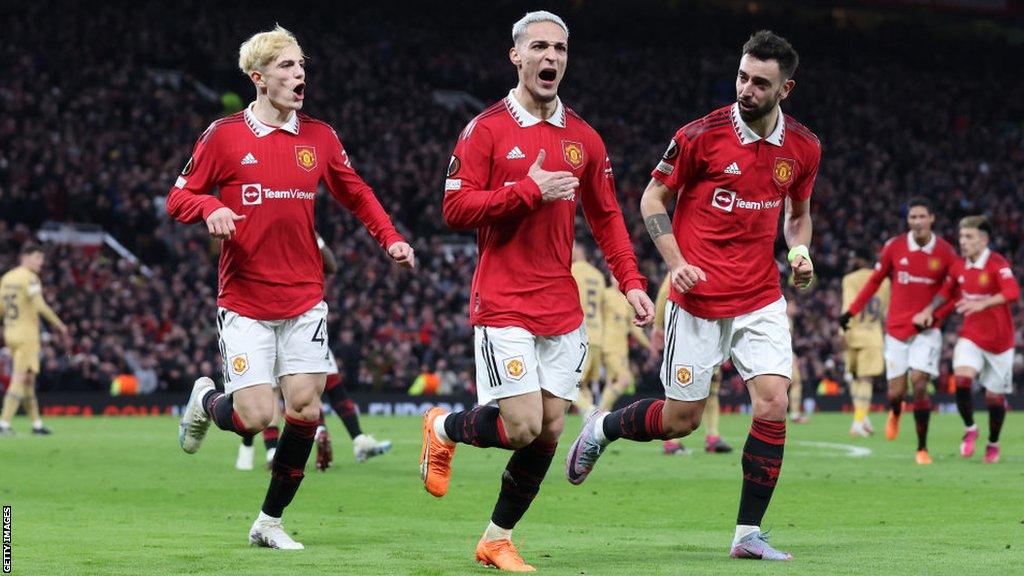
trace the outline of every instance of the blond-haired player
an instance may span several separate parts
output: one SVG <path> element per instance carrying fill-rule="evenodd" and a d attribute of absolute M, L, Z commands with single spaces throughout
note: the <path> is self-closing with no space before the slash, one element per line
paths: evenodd
<path fill-rule="evenodd" d="M 702 421 L 706 428 L 705 441 L 705 451 L 713 453 L 728 453 L 732 451 L 732 447 L 723 440 L 719 431 L 719 423 L 721 410 L 719 396 L 722 380 L 721 369 L 714 371 L 711 381 L 709 395 L 702 414 Z M 670 285 L 670 276 L 666 275 L 657 295 L 655 304 L 656 310 L 651 342 L 655 349 L 659 350 L 664 346 L 665 309 L 668 298 Z M 663 440 L 663 451 L 667 454 L 673 454 L 685 451 L 684 447 L 678 439 Z"/>
<path fill-rule="evenodd" d="M 885 368 L 883 349 L 883 331 L 882 322 L 888 309 L 890 294 L 890 280 L 885 279 L 860 313 L 851 317 L 848 327 L 844 332 L 846 373 L 851 376 L 850 394 L 854 409 L 854 418 L 849 435 L 867 437 L 874 433 L 868 416 L 872 395 L 872 379 L 881 375 Z M 847 310 L 873 273 L 868 253 L 857 250 L 852 256 L 853 270 L 842 278 L 842 307 Z"/>
<path fill-rule="evenodd" d="M 44 300 L 39 275 L 45 260 L 43 249 L 38 244 L 26 243 L 20 251 L 20 265 L 4 274 L 0 281 L 0 314 L 4 327 L 4 339 L 13 356 L 13 368 L 10 386 L 4 398 L 2 413 L 0 413 L 0 435 L 14 434 L 10 424 L 19 407 L 24 406 L 27 415 L 32 420 L 33 434 L 48 435 L 52 432 L 43 425 L 35 392 L 35 378 L 40 369 L 40 315 L 64 337 L 68 332 L 66 327 Z"/>
<path fill-rule="evenodd" d="M 589 349 L 581 377 L 580 392 L 574 404 L 581 414 L 586 414 L 594 408 L 594 398 L 591 386 L 593 382 L 599 380 L 602 354 L 604 308 L 605 308 L 605 277 L 596 267 L 588 262 L 586 249 L 577 241 L 573 246 L 571 272 L 578 287 L 589 341 Z"/>

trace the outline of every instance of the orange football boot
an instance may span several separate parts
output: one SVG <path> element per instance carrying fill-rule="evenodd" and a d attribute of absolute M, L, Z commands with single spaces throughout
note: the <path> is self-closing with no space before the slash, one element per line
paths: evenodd
<path fill-rule="evenodd" d="M 476 549 L 476 561 L 486 567 L 495 567 L 503 571 L 516 572 L 534 572 L 537 570 L 532 566 L 525 563 L 510 539 L 488 541 L 481 537 Z"/>
<path fill-rule="evenodd" d="M 932 460 L 927 450 L 918 450 L 916 453 L 915 460 L 917 464 L 922 465 L 927 465 L 932 464 Z"/>
<path fill-rule="evenodd" d="M 447 413 L 443 408 L 435 407 L 425 412 L 423 419 L 423 428 L 422 448 L 420 462 L 420 474 L 426 490 L 434 496 L 439 498 L 447 494 L 451 473 L 451 462 L 456 448 L 455 444 L 447 444 L 438 437 L 434 430 L 434 421 L 439 417 L 444 417 Z"/>
<path fill-rule="evenodd" d="M 900 416 L 896 415 L 893 411 L 890 411 L 888 417 L 886 428 L 886 436 L 887 440 L 894 440 L 898 436 L 899 430 Z"/>

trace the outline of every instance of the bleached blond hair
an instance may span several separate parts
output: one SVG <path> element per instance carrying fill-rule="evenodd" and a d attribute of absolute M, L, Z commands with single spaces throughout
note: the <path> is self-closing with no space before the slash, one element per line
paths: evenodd
<path fill-rule="evenodd" d="M 292 45 L 299 47 L 301 55 L 301 49 L 295 36 L 289 31 L 277 23 L 273 30 L 256 33 L 240 45 L 238 66 L 244 74 L 248 75 L 254 71 L 264 71 L 284 49 Z"/>
<path fill-rule="evenodd" d="M 512 26 L 512 36 L 513 44 L 517 46 L 524 35 L 528 26 L 531 24 L 541 22 L 551 22 L 559 26 L 565 31 L 567 38 L 569 34 L 568 28 L 562 18 L 548 11 L 536 11 L 527 13 L 518 21 Z"/>

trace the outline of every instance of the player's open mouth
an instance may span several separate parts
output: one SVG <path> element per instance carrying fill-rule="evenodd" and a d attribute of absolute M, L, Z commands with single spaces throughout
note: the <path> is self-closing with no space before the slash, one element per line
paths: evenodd
<path fill-rule="evenodd" d="M 299 100 L 303 99 L 304 95 L 304 91 L 305 85 L 304 83 L 300 83 L 293 88 L 294 93 Z"/>
<path fill-rule="evenodd" d="M 747 103 L 743 101 L 738 101 L 738 104 L 742 110 L 747 111 L 752 111 L 756 110 L 756 106 L 752 103 Z"/>
<path fill-rule="evenodd" d="M 542 86 L 547 87 L 553 87 L 557 77 L 557 73 L 556 69 L 552 68 L 547 68 L 539 71 L 538 78 Z"/>

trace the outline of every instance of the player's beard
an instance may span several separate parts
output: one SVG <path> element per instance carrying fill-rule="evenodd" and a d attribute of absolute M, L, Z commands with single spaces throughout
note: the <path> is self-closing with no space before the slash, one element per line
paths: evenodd
<path fill-rule="evenodd" d="M 763 103 L 763 104 L 752 111 L 745 111 L 742 106 L 737 107 L 742 120 L 748 124 L 755 122 L 763 118 L 773 110 L 778 103 L 778 99 L 777 97 Z"/>

